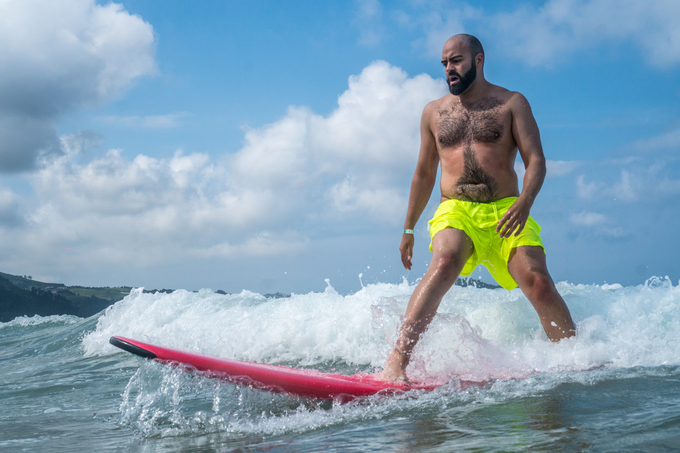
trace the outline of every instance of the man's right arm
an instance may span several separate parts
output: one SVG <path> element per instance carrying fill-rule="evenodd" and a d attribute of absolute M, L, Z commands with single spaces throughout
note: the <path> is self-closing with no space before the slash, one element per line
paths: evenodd
<path fill-rule="evenodd" d="M 411 186 L 408 207 L 404 225 L 404 229 L 413 229 L 427 205 L 435 183 L 439 159 L 434 135 L 431 126 L 431 119 L 436 107 L 435 103 L 431 102 L 424 108 L 420 125 L 421 142 L 419 155 Z M 412 258 L 414 242 L 414 235 L 403 233 L 400 248 L 402 262 L 405 268 L 410 270 L 412 266 Z"/>

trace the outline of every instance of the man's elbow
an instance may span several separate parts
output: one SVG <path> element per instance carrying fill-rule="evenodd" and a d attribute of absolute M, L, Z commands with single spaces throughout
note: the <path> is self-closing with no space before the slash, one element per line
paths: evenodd
<path fill-rule="evenodd" d="M 545 157 L 542 155 L 537 156 L 532 156 L 526 163 L 525 168 L 527 171 L 531 170 L 536 173 L 545 175 L 547 170 L 547 165 Z"/>

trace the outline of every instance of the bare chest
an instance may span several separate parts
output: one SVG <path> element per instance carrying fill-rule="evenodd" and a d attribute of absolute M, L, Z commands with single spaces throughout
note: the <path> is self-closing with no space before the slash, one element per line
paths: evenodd
<path fill-rule="evenodd" d="M 469 146 L 474 142 L 491 143 L 496 143 L 501 141 L 509 128 L 508 114 L 503 108 L 504 102 L 497 98 L 491 97 L 477 102 L 473 106 L 463 107 L 459 102 L 442 106 L 437 112 L 436 125 L 436 135 L 439 146 L 443 148 L 456 147 L 465 144 Z"/>

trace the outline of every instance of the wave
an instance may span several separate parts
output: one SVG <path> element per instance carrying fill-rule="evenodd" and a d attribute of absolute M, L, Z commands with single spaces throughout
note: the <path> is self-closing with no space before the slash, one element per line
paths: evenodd
<path fill-rule="evenodd" d="M 436 317 L 414 352 L 409 374 L 420 379 L 435 379 L 450 376 L 473 380 L 520 378 L 537 373 L 643 366 L 680 365 L 680 354 L 676 346 L 680 338 L 678 311 L 680 307 L 680 290 L 666 278 L 653 277 L 642 285 L 627 287 L 619 285 L 583 285 L 563 282 L 556 285 L 570 308 L 578 330 L 578 337 L 555 344 L 547 341 L 532 307 L 520 290 L 487 289 L 471 287 L 456 287 L 445 296 Z M 205 289 L 198 292 L 176 291 L 170 294 L 145 294 L 138 288 L 123 300 L 108 308 L 98 321 L 96 329 L 82 339 L 86 356 L 106 356 L 119 352 L 107 343 L 110 336 L 119 335 L 169 347 L 236 359 L 317 368 L 328 371 L 338 367 L 341 372 L 372 371 L 381 367 L 393 343 L 400 320 L 414 287 L 403 281 L 399 284 L 372 284 L 351 295 L 341 296 L 329 284 L 323 293 L 294 294 L 288 298 L 272 299 L 247 291 L 233 295 L 221 295 Z"/>

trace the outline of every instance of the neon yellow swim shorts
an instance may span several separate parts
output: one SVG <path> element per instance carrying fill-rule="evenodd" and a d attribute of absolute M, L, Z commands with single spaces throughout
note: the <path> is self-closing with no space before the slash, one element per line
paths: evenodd
<path fill-rule="evenodd" d="M 513 249 L 520 246 L 539 246 L 545 250 L 540 235 L 540 226 L 530 217 L 521 233 L 517 237 L 513 233 L 510 237 L 502 238 L 496 230 L 499 220 L 518 197 L 509 197 L 490 203 L 480 203 L 451 199 L 442 202 L 430 222 L 430 235 L 432 239 L 439 232 L 446 228 L 455 228 L 463 231 L 472 239 L 474 246 L 474 251 L 461 272 L 461 276 L 469 276 L 480 263 L 485 266 L 500 286 L 508 290 L 512 289 L 518 286 L 508 271 L 508 262 Z M 429 249 L 432 251 L 432 241 Z"/>

